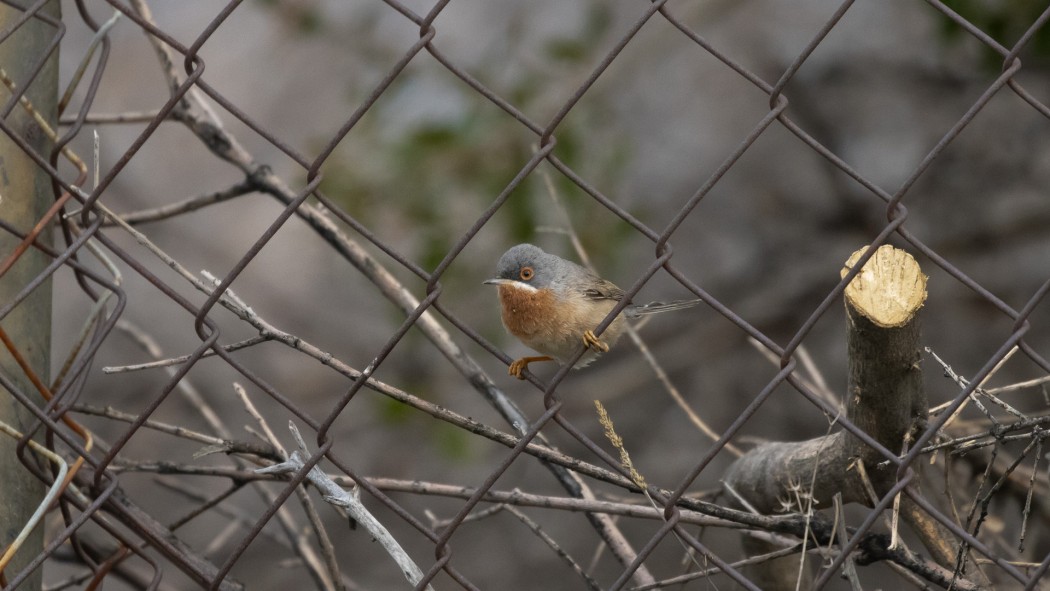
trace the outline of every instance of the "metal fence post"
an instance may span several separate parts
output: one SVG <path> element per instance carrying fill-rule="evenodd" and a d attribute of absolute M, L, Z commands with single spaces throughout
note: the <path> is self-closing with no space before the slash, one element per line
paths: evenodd
<path fill-rule="evenodd" d="M 25 87 L 36 66 L 57 34 L 56 28 L 32 16 L 0 43 L 0 65 L 19 90 L 26 88 L 25 96 L 39 113 L 55 127 L 58 71 L 58 51 L 53 52 L 38 75 Z M 0 217 L 24 231 L 31 229 L 53 202 L 50 177 L 5 134 L 0 134 Z M 9 437 L 0 437 L 0 544 L 4 548 L 13 541 L 41 501 L 44 489 L 40 481 L 25 468 L 15 454 L 16 442 Z M 20 352 L 39 376 L 48 379 L 50 366 L 52 289 L 48 280 L 36 289 L 4 318 L 0 324 L 19 347 Z M 45 255 L 31 248 L 0 279 L 0 305 L 10 302 L 49 262 Z M 53 143 L 23 107 L 16 105 L 6 119 L 7 124 L 46 159 Z M 14 401 L 6 390 L 0 388 L 0 420 L 22 431 L 32 428 L 35 422 L 30 413 Z M 8 576 L 17 572 L 41 551 L 44 531 L 38 527 L 7 569 Z M 7 350 L 0 351 L 0 371 L 9 376 L 28 394 L 36 391 Z M 24 11 L 0 4 L 0 32 L 17 26 Z M 20 242 L 19 237 L 0 232 L 0 255 L 6 258 Z M 22 589 L 40 589 L 42 576 L 40 569 L 23 584 Z M 56 18 L 60 15 L 59 2 L 53 1 L 39 11 Z M 4 85 L 1 104 L 8 105 L 12 97 L 11 89 Z M 49 244 L 51 233 L 45 230 L 40 239 Z"/>

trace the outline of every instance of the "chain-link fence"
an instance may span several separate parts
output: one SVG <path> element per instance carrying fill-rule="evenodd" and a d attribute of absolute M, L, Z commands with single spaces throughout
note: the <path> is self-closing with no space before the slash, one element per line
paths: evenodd
<path fill-rule="evenodd" d="M 1 172 L 3 388 L 3 588 L 110 588 L 734 588 L 1040 589 L 1050 558 L 1045 395 L 1050 243 L 1045 7 L 984 3 L 710 3 L 692 7 L 665 2 L 483 3 L 168 2 L 56 2 L 4 1 L 0 52 L 5 94 Z M 700 298 L 701 306 L 654 318 L 585 370 L 538 364 L 518 382 L 505 368 L 526 350 L 500 328 L 496 290 L 488 285 L 501 251 L 525 239 L 596 267 L 626 289 L 594 332 L 599 338 L 631 301 Z M 876 249 L 841 271 L 851 251 L 888 243 L 914 255 L 929 280 L 923 332 L 858 353 L 859 342 L 884 330 L 843 314 L 842 296 Z"/>

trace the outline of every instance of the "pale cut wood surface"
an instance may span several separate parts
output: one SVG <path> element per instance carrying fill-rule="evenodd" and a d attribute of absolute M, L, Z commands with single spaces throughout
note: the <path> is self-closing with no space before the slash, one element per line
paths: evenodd
<path fill-rule="evenodd" d="M 856 310 L 876 325 L 885 328 L 899 327 L 909 322 L 923 305 L 927 296 L 926 285 L 927 277 L 922 273 L 918 263 L 908 252 L 889 245 L 882 245 L 847 287 L 844 294 L 847 301 Z M 844 277 L 866 251 L 866 245 L 852 254 L 841 271 L 839 276 Z"/>

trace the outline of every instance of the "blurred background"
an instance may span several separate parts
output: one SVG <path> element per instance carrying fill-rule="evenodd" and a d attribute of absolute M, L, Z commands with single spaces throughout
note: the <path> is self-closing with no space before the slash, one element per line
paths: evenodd
<path fill-rule="evenodd" d="M 671 238 L 676 269 L 783 348 L 839 282 L 839 270 L 852 252 L 872 241 L 887 224 L 886 203 L 775 121 L 705 194 Z M 422 51 L 413 58 L 322 164 L 321 191 L 387 246 L 428 272 L 434 270 L 533 156 L 539 136 Z M 556 128 L 554 154 L 595 190 L 650 228 L 661 232 L 769 114 L 770 96 L 658 15 L 645 22 Z M 893 196 L 1002 72 L 1002 58 L 931 3 L 890 0 L 852 5 L 784 87 L 788 118 L 871 183 Z M 314 159 L 420 37 L 420 27 L 390 5 L 374 0 L 249 0 L 238 6 L 200 49 L 204 81 L 279 141 Z M 906 230 L 1006 304 L 1019 311 L 1047 279 L 1050 263 L 1050 121 L 1008 88 L 998 91 L 905 192 Z M 637 1 L 454 0 L 434 20 L 433 48 L 541 127 L 548 125 L 651 6 Z M 525 240 L 576 261 L 571 231 L 598 272 L 624 288 L 634 285 L 657 256 L 653 242 L 545 161 L 520 183 L 441 275 L 440 306 L 514 359 L 530 352 L 502 329 L 494 289 L 483 285 L 503 250 Z M 230 287 L 262 318 L 358 369 L 369 367 L 406 316 L 312 228 L 293 215 Z M 604 446 L 592 400 L 605 404 L 637 468 L 651 484 L 674 489 L 713 443 L 675 402 L 637 348 L 626 338 L 611 353 L 558 385 L 563 417 Z M 478 486 L 509 451 L 371 391 L 363 389 L 337 417 L 330 433 L 341 456 L 362 475 Z M 710 306 L 652 318 L 639 333 L 692 410 L 720 434 L 780 369 L 732 323 Z M 676 18 L 735 63 L 773 86 L 842 5 L 829 0 L 668 3 Z M 243 172 L 219 159 L 185 126 L 169 121 L 157 128 L 101 197 L 101 202 L 121 215 L 148 210 L 227 188 L 243 180 Z M 249 194 L 136 228 L 191 271 L 224 277 L 284 207 L 262 192 Z M 963 376 L 974 375 L 1006 340 L 1015 323 L 989 301 L 895 235 L 889 241 L 915 254 L 930 280 L 923 318 L 925 344 Z M 464 525 L 452 539 L 456 563 L 479 588 L 586 588 L 581 581 L 514 517 L 500 515 Z M 428 338 L 411 328 L 373 374 L 381 381 L 504 431 L 511 428 Z M 111 30 L 112 49 L 91 113 L 154 112 L 170 97 L 169 83 L 142 28 L 124 17 Z M 237 359 L 312 416 L 325 418 L 352 383 L 346 377 L 283 345 L 268 342 L 236 353 Z M 79 403 L 140 413 L 170 379 L 163 369 L 105 375 L 100 369 L 153 359 L 127 331 L 118 328 L 99 350 Z M 166 357 L 188 354 L 200 344 L 191 316 L 131 269 L 123 266 L 128 305 L 121 318 L 155 339 Z M 781 387 L 732 441 L 743 450 L 762 440 L 799 440 L 826 434 L 829 419 L 792 389 Z M 351 589 L 403 588 L 404 579 L 366 534 L 348 530 L 328 507 L 321 507 Z M 532 510 L 529 515 L 585 566 L 606 587 L 621 573 L 581 514 Z M 251 588 L 285 588 L 303 578 L 272 523 L 235 564 L 230 575 Z M 1029 2 L 958 0 L 946 4 L 994 40 L 1011 48 L 1047 7 Z M 119 479 L 131 498 L 163 523 L 187 509 L 187 496 L 160 483 L 166 479 L 213 494 L 228 486 L 224 479 L 128 472 Z M 242 439 L 250 422 L 231 385 L 245 378 L 222 361 L 210 357 L 195 364 L 185 378 Z M 801 342 L 832 391 L 841 396 L 846 374 L 844 311 L 836 300 Z M 296 192 L 308 182 L 305 168 L 212 99 L 205 99 L 230 134 Z M 506 376 L 506 364 L 441 317 L 453 339 L 532 420 L 544 412 L 542 389 Z M 67 356 L 91 304 L 68 271 L 55 275 L 55 359 Z M 223 9 L 220 2 L 151 2 L 157 26 L 188 47 Z M 121 454 L 128 460 L 223 466 L 225 458 L 192 459 L 200 444 L 142 429 Z M 87 125 L 70 146 L 86 158 L 98 129 L 102 174 L 114 167 L 147 125 L 134 123 Z M 1050 34 L 1042 27 L 1021 52 L 1018 80 L 1038 101 L 1050 97 Z M 62 3 L 67 31 L 61 47 L 60 82 L 70 80 L 93 35 L 72 3 Z M 564 496 L 545 468 L 527 458 L 516 461 L 495 488 Z M 433 545 L 366 494 L 365 501 L 426 571 L 433 562 Z M 206 299 L 118 228 L 103 231 L 196 305 Z M 232 517 L 192 520 L 179 535 L 220 564 L 230 547 L 212 543 Z M 392 498 L 420 519 L 452 517 L 463 505 L 460 499 L 393 493 Z M 420 300 L 427 283 L 352 229 L 342 228 Z M 172 395 L 152 417 L 207 432 L 208 424 L 190 398 Z M 639 291 L 637 302 L 693 297 L 684 286 L 660 270 Z M 932 359 L 924 360 L 930 406 L 952 399 L 960 390 Z M 248 383 L 248 393 L 282 439 L 291 413 Z M 1037 377 L 1046 372 L 1020 354 L 999 370 L 994 386 Z M 1025 342 L 1045 356 L 1050 350 L 1046 304 L 1034 309 Z M 681 549 L 668 539 L 647 564 L 662 577 L 679 572 Z M 218 307 L 212 314 L 228 344 L 258 333 Z M 733 455 L 723 449 L 689 490 L 714 490 Z M 566 432 L 550 425 L 542 431 L 564 453 L 599 462 Z M 258 496 L 241 493 L 223 504 L 252 523 L 266 505 Z M 637 549 L 660 527 L 655 521 L 625 520 L 622 529 Z M 103 439 L 117 439 L 127 424 L 88 415 L 82 421 Z M 735 535 L 712 530 L 704 540 L 728 558 L 739 558 Z M 1044 396 L 1027 393 L 1010 401 L 1026 412 L 1046 412 Z M 1050 541 L 1036 531 L 1023 558 L 1041 561 Z M 99 22 L 113 14 L 107 2 L 82 3 Z M 164 581 L 177 589 L 191 584 L 169 567 Z M 876 564 L 860 573 L 870 583 L 889 571 Z M 434 6 L 413 0 L 403 6 L 423 16 Z M 555 374 L 553 363 L 532 366 L 542 380 Z M 734 585 L 718 577 L 685 588 Z M 44 578 L 57 580 L 65 567 L 52 563 Z M 598 485 L 599 495 L 621 495 L 618 488 Z M 439 588 L 457 586 L 441 574 Z"/>

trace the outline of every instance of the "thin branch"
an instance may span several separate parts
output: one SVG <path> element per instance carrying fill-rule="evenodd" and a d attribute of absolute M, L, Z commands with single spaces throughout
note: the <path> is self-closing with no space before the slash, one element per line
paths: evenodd
<path fill-rule="evenodd" d="M 796 374 L 801 384 L 823 400 L 832 408 L 837 409 L 840 413 L 846 411 L 841 399 L 828 388 L 823 378 L 802 346 L 800 345 L 798 351 L 799 357 L 810 376 Z M 779 369 L 780 365 L 780 358 L 754 337 L 748 337 L 748 343 L 768 361 Z"/>
<path fill-rule="evenodd" d="M 988 399 L 1019 419 L 1026 419 L 1026 416 L 1001 399 L 979 386 L 970 393 L 970 398 L 979 409 L 994 423 L 998 424 L 998 421 L 979 400 L 977 396 L 982 396 Z M 963 389 L 968 388 L 970 384 L 969 380 L 958 374 L 929 347 L 925 347 L 925 351 L 931 355 L 943 368 L 945 376 L 953 380 Z M 943 406 L 931 409 L 931 414 L 936 414 Z M 959 411 L 955 411 L 957 416 Z"/>
<path fill-rule="evenodd" d="M 290 512 L 285 505 L 278 510 L 277 516 L 289 535 L 296 552 L 320 587 L 328 591 L 344 591 L 344 587 L 341 583 L 342 578 L 331 541 L 304 486 L 297 486 L 295 491 L 319 542 L 323 557 L 319 557 L 304 535 L 296 535 L 297 527 Z M 267 422 L 252 402 L 244 388 L 239 383 L 233 383 L 234 389 L 249 415 L 255 420 L 264 436 L 264 440 L 274 447 L 282 458 L 287 458 L 287 452 L 269 426 Z M 274 499 L 267 494 L 263 497 L 271 504 Z"/>
<path fill-rule="evenodd" d="M 206 556 L 219 552 L 226 540 L 223 536 L 229 536 L 237 529 L 250 530 L 257 518 L 237 503 L 213 505 L 211 509 L 219 516 L 228 521 L 227 530 L 213 538 L 203 552 Z M 171 479 L 159 477 L 153 480 L 160 486 L 168 489 L 196 502 L 204 504 L 213 501 L 201 492 L 200 488 L 187 484 L 188 479 L 175 478 Z M 287 550 L 292 550 L 291 545 L 286 538 L 278 534 L 271 528 L 264 528 L 259 534 L 264 537 Z M 235 481 L 234 486 L 244 483 Z M 174 524 L 181 526 L 179 519 Z M 234 531 L 227 531 L 231 526 Z"/>
<path fill-rule="evenodd" d="M 839 493 L 833 496 L 834 509 L 837 522 L 842 525 L 836 529 L 837 541 L 840 547 L 844 547 L 848 542 L 848 537 L 846 531 L 846 523 L 841 494 Z M 852 591 L 862 591 L 862 587 L 859 580 L 854 562 L 852 557 L 847 557 L 844 564 L 844 574 L 850 584 Z"/>
<path fill-rule="evenodd" d="M 1050 382 L 1050 376 L 1042 376 L 1042 377 L 994 388 L 987 389 L 986 392 L 993 394 L 999 394 L 1042 385 Z"/>
<path fill-rule="evenodd" d="M 1042 458 L 1042 437 L 1037 440 L 1037 444 L 1034 456 L 1034 461 L 1028 489 L 1022 514 L 1021 531 L 1019 535 L 1018 550 L 1019 555 L 1024 553 L 1024 544 L 1027 525 L 1029 520 L 1039 463 Z"/>
<path fill-rule="evenodd" d="M 256 191 L 254 184 L 250 181 L 243 181 L 225 189 L 189 198 L 182 201 L 171 203 L 160 207 L 122 214 L 118 216 L 126 223 L 132 225 L 160 221 L 238 197 Z M 116 221 L 108 220 L 103 224 L 110 226 L 116 225 Z"/>
<path fill-rule="evenodd" d="M 588 588 L 597 591 L 602 589 L 595 580 L 585 572 L 579 564 L 573 559 L 571 555 L 558 545 L 556 541 L 542 530 L 539 524 L 530 518 L 521 511 L 511 506 L 504 506 L 507 512 L 513 515 L 529 528 L 536 536 L 555 552 L 557 556 L 565 561 L 570 567 L 575 572 L 581 577 Z"/>
<path fill-rule="evenodd" d="M 589 512 L 619 515 L 625 517 L 664 520 L 663 510 L 642 505 L 573 497 L 551 496 L 527 493 L 518 490 L 510 491 L 491 490 L 481 498 L 485 502 L 579 512 Z M 123 460 L 114 464 L 114 473 L 139 472 L 228 478 L 236 482 L 249 481 L 271 481 L 275 478 L 247 469 L 191 465 L 168 462 L 135 462 Z M 367 477 L 364 479 L 378 489 L 386 491 L 467 499 L 476 492 L 475 488 L 457 485 L 436 483 L 425 481 Z M 682 510 L 680 522 L 690 524 L 728 528 L 755 527 L 754 523 L 735 523 L 724 518 L 711 517 L 695 511 Z M 342 486 L 353 487 L 356 483 L 347 476 L 328 473 L 327 478 Z"/>
<path fill-rule="evenodd" d="M 386 551 L 400 567 L 403 575 L 414 585 L 423 579 L 423 573 L 384 526 L 368 511 L 357 497 L 344 490 L 315 465 L 307 474 L 307 479 L 321 491 L 323 499 L 330 504 L 344 508 Z M 306 457 L 310 455 L 305 443 L 294 424 L 289 421 L 289 427 L 300 448 L 292 452 L 285 462 L 257 470 L 261 474 L 288 475 L 304 469 Z M 432 585 L 427 584 L 426 589 L 433 591 Z"/>
<path fill-rule="evenodd" d="M 159 113 L 159 110 L 151 111 L 130 111 L 119 113 L 89 113 L 84 120 L 84 123 L 91 124 L 113 124 L 136 123 L 148 123 L 155 119 Z M 60 119 L 60 125 L 71 125 L 77 122 L 77 117 L 67 116 Z"/>
<path fill-rule="evenodd" d="M 649 585 L 633 587 L 630 591 L 649 591 L 675 585 L 680 585 L 698 579 L 721 573 L 722 569 L 718 567 L 712 567 L 700 571 L 696 571 L 661 580 Z M 733 568 L 737 569 L 758 564 L 799 553 L 802 551 L 802 544 L 798 543 L 782 549 L 759 555 L 752 556 L 729 564 Z M 817 548 L 810 551 L 817 552 Z"/>
<path fill-rule="evenodd" d="M 105 366 L 101 368 L 103 373 L 108 374 L 115 374 L 169 366 L 184 363 L 192 357 L 190 354 L 177 357 L 171 358 L 145 363 L 120 366 Z M 235 351 L 269 341 L 271 338 L 264 336 L 256 336 L 233 344 L 220 346 L 224 351 L 231 352 Z M 204 358 L 213 356 L 217 354 L 214 350 L 210 349 L 200 356 Z"/>

